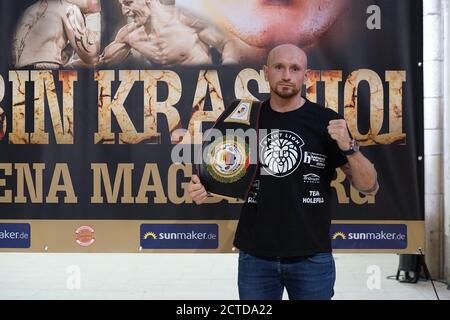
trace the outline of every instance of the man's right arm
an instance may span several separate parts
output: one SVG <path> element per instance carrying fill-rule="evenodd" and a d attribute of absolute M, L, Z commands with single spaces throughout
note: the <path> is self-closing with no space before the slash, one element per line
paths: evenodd
<path fill-rule="evenodd" d="M 71 4 L 67 6 L 66 12 L 63 18 L 64 25 L 67 37 L 70 43 L 81 59 L 88 64 L 94 64 L 98 61 L 98 57 L 100 46 L 100 44 L 96 37 L 95 33 L 88 29 L 85 19 L 78 6 Z"/>
<path fill-rule="evenodd" d="M 127 58 L 130 53 L 131 48 L 126 40 L 129 33 L 136 29 L 130 25 L 126 25 L 120 29 L 116 36 L 115 40 L 106 47 L 105 47 L 104 51 L 100 57 L 99 63 L 96 65 L 99 66 L 111 64 L 117 64 Z"/>

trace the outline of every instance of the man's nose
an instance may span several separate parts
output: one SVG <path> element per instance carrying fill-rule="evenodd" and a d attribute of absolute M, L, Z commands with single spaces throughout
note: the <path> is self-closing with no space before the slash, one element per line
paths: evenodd
<path fill-rule="evenodd" d="M 283 80 L 290 80 L 291 78 L 291 74 L 289 70 L 290 69 L 284 69 L 282 73 L 282 76 Z"/>

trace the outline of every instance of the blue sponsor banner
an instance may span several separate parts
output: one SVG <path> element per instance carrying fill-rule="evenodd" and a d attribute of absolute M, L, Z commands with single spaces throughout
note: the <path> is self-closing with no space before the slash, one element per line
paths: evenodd
<path fill-rule="evenodd" d="M 0 223 L 0 248 L 30 248 L 30 240 L 31 236 L 30 229 L 30 224 L 20 223 Z"/>
<path fill-rule="evenodd" d="M 332 245 L 333 249 L 407 249 L 407 226 L 404 224 L 332 224 L 331 231 Z"/>
<path fill-rule="evenodd" d="M 218 249 L 218 224 L 142 224 L 140 228 L 140 244 L 143 249 Z"/>

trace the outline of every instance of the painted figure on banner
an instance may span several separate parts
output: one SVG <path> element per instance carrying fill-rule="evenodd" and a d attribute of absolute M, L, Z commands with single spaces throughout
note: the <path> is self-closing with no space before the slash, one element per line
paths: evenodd
<path fill-rule="evenodd" d="M 78 60 L 80 65 L 93 65 L 98 62 L 100 47 L 100 13 L 101 9 L 100 0 L 39 0 L 26 9 L 19 20 L 12 41 L 12 64 L 15 68 L 24 69 L 57 69 L 71 63 Z"/>
<path fill-rule="evenodd" d="M 106 47 L 100 59 L 99 65 L 116 65 L 131 55 L 137 56 L 152 65 L 207 65 L 213 63 L 211 50 L 215 48 L 221 55 L 221 64 L 231 64 L 239 62 L 235 59 L 236 50 L 235 41 L 207 20 L 193 15 L 191 12 L 176 6 L 174 0 L 118 0 L 121 5 L 122 14 L 128 17 L 130 22 L 119 30 L 114 41 Z"/>
<path fill-rule="evenodd" d="M 180 5 L 193 8 L 207 16 L 238 43 L 236 54 L 241 64 L 250 62 L 264 64 L 268 52 L 277 45 L 288 42 L 293 43 L 306 51 L 316 45 L 321 38 L 334 27 L 336 22 L 342 18 L 342 14 L 349 11 L 351 3 L 347 0 L 254 0 L 241 1 L 237 0 L 199 0 L 195 1 L 185 0 L 179 0 Z"/>

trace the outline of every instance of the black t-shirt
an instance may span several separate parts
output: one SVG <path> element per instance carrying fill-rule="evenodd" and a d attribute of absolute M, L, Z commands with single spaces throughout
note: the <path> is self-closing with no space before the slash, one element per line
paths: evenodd
<path fill-rule="evenodd" d="M 343 118 L 332 110 L 306 100 L 304 105 L 293 111 L 282 113 L 274 111 L 270 106 L 270 102 L 266 101 L 261 105 L 260 129 L 267 129 L 266 133 L 260 134 L 259 155 L 260 164 L 258 174 L 249 193 L 247 201 L 243 206 L 234 242 L 236 247 L 253 255 L 267 257 L 296 257 L 331 251 L 330 227 L 331 221 L 331 184 L 336 168 L 346 163 L 347 159 L 341 152 L 336 143 L 329 135 L 327 129 L 330 120 Z"/>

